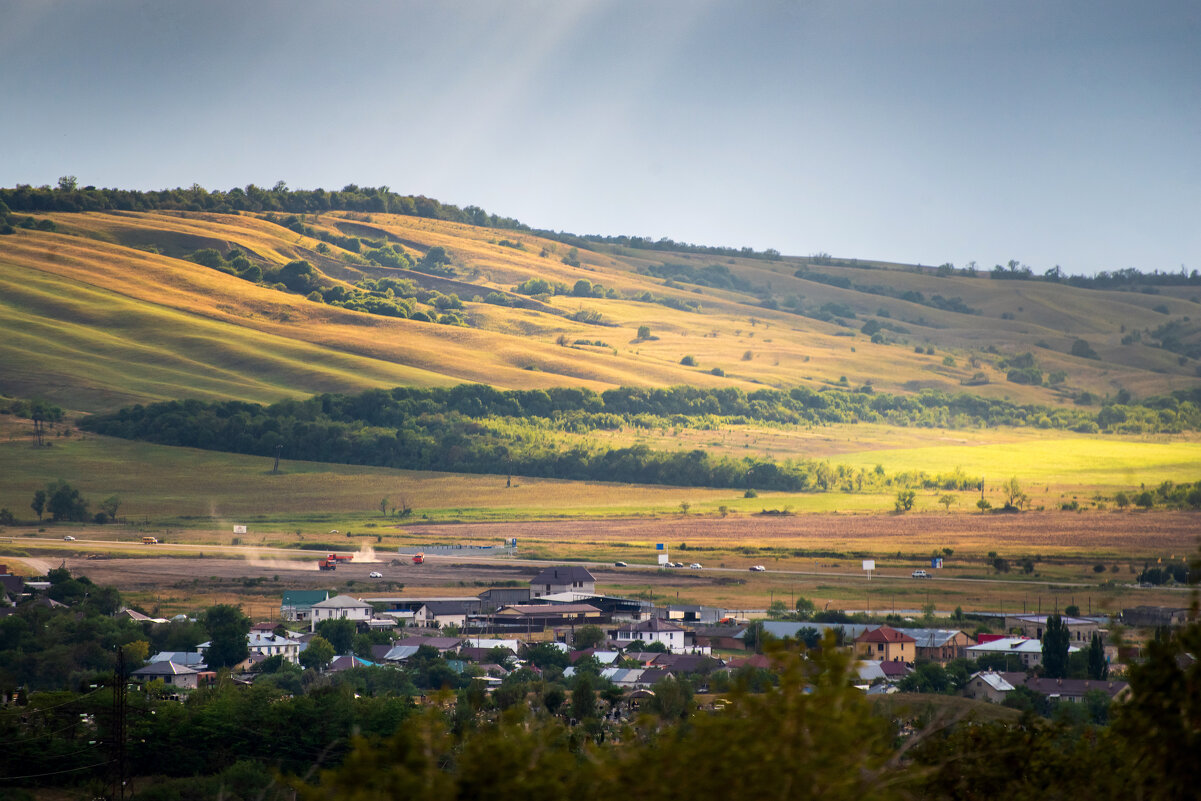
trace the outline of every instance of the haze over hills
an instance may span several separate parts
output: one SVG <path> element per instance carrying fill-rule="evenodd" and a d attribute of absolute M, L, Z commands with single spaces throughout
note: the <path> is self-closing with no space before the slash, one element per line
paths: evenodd
<path fill-rule="evenodd" d="M 400 385 L 435 386 L 477 381 L 503 388 L 688 384 L 709 387 L 862 387 L 899 393 L 931 389 L 1045 404 L 1091 405 L 1122 392 L 1144 397 L 1198 386 L 1200 282 L 1196 276 L 1146 277 L 1103 287 L 1027 277 L 1015 263 L 996 275 L 986 271 L 710 249 L 626 240 L 599 241 L 534 231 L 484 214 L 483 225 L 409 214 L 345 211 L 292 215 L 285 212 L 134 211 L 26 212 L 13 207 L 11 234 L 0 239 L 0 393 L 45 397 L 70 408 L 97 412 L 137 402 L 189 397 L 259 401 Z"/>

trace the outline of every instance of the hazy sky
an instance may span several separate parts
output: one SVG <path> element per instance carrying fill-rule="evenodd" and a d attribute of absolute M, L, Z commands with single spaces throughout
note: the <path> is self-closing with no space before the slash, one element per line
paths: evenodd
<path fill-rule="evenodd" d="M 72 173 L 84 184 L 150 189 L 198 184 L 219 189 L 284 180 L 293 188 L 381 185 L 518 218 L 531 226 L 583 233 L 632 234 L 702 243 L 937 264 L 1021 260 L 1036 269 L 1201 268 L 1201 2 L 842 0 L 827 2 L 578 2 L 219 2 L 0 1 L 0 185 L 46 184 Z"/>

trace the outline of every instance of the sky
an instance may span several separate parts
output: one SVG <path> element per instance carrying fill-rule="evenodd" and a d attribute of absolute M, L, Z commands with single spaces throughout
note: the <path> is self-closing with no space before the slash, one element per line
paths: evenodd
<path fill-rule="evenodd" d="M 52 184 L 74 174 L 82 185 L 144 189 L 259 185 L 335 189 L 354 182 L 486 209 L 533 226 L 582 234 L 635 235 L 696 243 L 926 264 L 1023 262 L 1035 270 L 1201 269 L 1201 5 L 1193 0 L 1106 1 L 836 0 L 829 2 L 484 0 L 397 2 L 0 0 L 0 186 Z"/>

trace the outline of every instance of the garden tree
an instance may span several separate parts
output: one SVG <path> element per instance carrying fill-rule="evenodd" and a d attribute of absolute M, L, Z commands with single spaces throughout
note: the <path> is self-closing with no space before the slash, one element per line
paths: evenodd
<path fill-rule="evenodd" d="M 102 511 L 107 515 L 109 519 L 116 519 L 121 503 L 121 499 L 116 495 L 112 495 L 102 501 L 100 505 Z"/>
<path fill-rule="evenodd" d="M 350 653 L 353 647 L 356 630 L 354 621 L 346 619 L 328 619 L 317 623 L 316 632 L 322 637 L 333 647 L 336 655 Z"/>
<path fill-rule="evenodd" d="M 1020 484 L 1015 476 L 1002 483 L 1002 490 L 1006 497 L 1006 508 L 1015 508 L 1017 502 L 1022 496 L 1022 490 Z"/>
<path fill-rule="evenodd" d="M 78 490 L 61 480 L 48 484 L 46 491 L 46 509 L 55 521 L 81 521 L 87 518 L 87 503 Z"/>
<path fill-rule="evenodd" d="M 1096 680 L 1105 680 L 1108 676 L 1108 667 L 1100 634 L 1094 632 L 1091 638 L 1088 652 L 1088 661 L 1087 672 L 1088 678 Z"/>
<path fill-rule="evenodd" d="M 981 513 L 985 513 L 992 508 L 991 503 L 987 500 L 981 497 L 976 503 L 977 507 L 980 509 Z"/>
<path fill-rule="evenodd" d="M 1066 678 L 1068 674 L 1068 655 L 1070 643 L 1070 632 L 1059 614 L 1053 614 L 1048 617 L 1042 640 L 1042 660 L 1043 674 L 1050 678 Z"/>
<path fill-rule="evenodd" d="M 204 626 L 210 639 L 210 646 L 205 652 L 207 665 L 213 669 L 232 666 L 247 658 L 249 651 L 248 635 L 252 622 L 237 606 L 226 604 L 219 604 L 208 608 L 201 614 L 201 622 Z"/>
<path fill-rule="evenodd" d="M 638 327 L 636 337 L 639 340 L 648 340 L 651 336 L 651 328 L 647 325 L 642 325 Z"/>
<path fill-rule="evenodd" d="M 548 688 L 542 697 L 544 707 L 553 715 L 556 714 L 567 700 L 567 695 L 565 690 L 562 686 L 555 684 Z"/>
<path fill-rule="evenodd" d="M 1134 500 L 1135 505 L 1144 509 L 1150 509 L 1154 504 L 1153 495 L 1148 491 L 1142 491 Z"/>
<path fill-rule="evenodd" d="M 756 620 L 746 627 L 743 634 L 745 647 L 760 653 L 765 643 L 774 637 L 765 631 L 762 621 Z"/>
<path fill-rule="evenodd" d="M 773 600 L 769 605 L 767 612 L 768 617 L 774 620 L 778 620 L 784 618 L 787 613 L 787 607 L 783 600 Z"/>
<path fill-rule="evenodd" d="M 935 693 L 944 693 L 954 689 L 945 669 L 941 665 L 931 662 L 922 662 L 917 665 L 913 671 L 906 675 L 898 682 L 897 687 L 901 692 Z"/>
<path fill-rule="evenodd" d="M 916 493 L 912 490 L 900 490 L 897 495 L 894 508 L 897 513 L 903 513 L 912 509 L 916 499 Z"/>
<path fill-rule="evenodd" d="M 566 652 L 549 642 L 541 642 L 531 646 L 526 649 L 524 657 L 529 663 L 542 670 L 553 667 L 561 671 L 570 664 L 570 660 Z"/>
<path fill-rule="evenodd" d="M 607 636 L 601 627 L 594 625 L 587 625 L 577 629 L 574 635 L 573 643 L 576 650 L 582 650 L 595 647 L 606 640 Z"/>
<path fill-rule="evenodd" d="M 37 515 L 39 522 L 41 521 L 46 507 L 47 495 L 45 490 L 38 489 L 34 494 L 33 499 L 30 505 Z"/>
<path fill-rule="evenodd" d="M 335 647 L 322 636 L 318 635 L 310 640 L 307 648 L 299 654 L 300 665 L 307 669 L 323 670 L 336 655 Z"/>
<path fill-rule="evenodd" d="M 687 679 L 669 676 L 654 686 L 654 695 L 648 699 L 644 708 L 660 717 L 663 721 L 677 721 L 685 719 L 691 715 L 694 706 L 692 686 Z"/>
<path fill-rule="evenodd" d="M 949 511 L 949 506 L 957 502 L 957 497 L 950 494 L 944 494 L 939 498 L 938 502 L 943 505 L 946 511 Z"/>
<path fill-rule="evenodd" d="M 815 613 L 816 607 L 814 602 L 803 597 L 797 597 L 795 604 L 795 615 L 798 620 L 810 620 Z"/>
<path fill-rule="evenodd" d="M 574 719 L 581 721 L 594 717 L 597 713 L 597 706 L 596 697 L 593 685 L 593 679 L 589 673 L 581 673 L 576 681 L 576 685 L 572 691 L 572 697 L 571 714 Z"/>
<path fill-rule="evenodd" d="M 1115 504 L 1121 509 L 1126 509 L 1131 503 L 1129 496 L 1125 492 L 1119 491 L 1115 496 Z"/>

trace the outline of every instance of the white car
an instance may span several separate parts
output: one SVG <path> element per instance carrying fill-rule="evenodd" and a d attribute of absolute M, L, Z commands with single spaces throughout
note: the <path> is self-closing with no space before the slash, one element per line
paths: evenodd
<path fill-rule="evenodd" d="M 913 570 L 912 577 L 917 578 L 929 578 L 930 576 L 926 570 L 922 569 Z"/>
<path fill-rule="evenodd" d="M 64 542 L 65 541 L 72 542 L 76 541 L 76 537 L 69 535 L 67 535 L 63 537 Z"/>
<path fill-rule="evenodd" d="M 369 578 L 377 579 L 383 577 L 381 573 L 377 571 L 373 571 L 369 573 Z"/>
<path fill-rule="evenodd" d="M 690 569 L 696 570 L 700 570 L 703 569 L 701 564 L 699 563 L 693 563 L 690 565 Z"/>
<path fill-rule="evenodd" d="M 766 570 L 765 566 L 761 565 L 755 565 L 748 568 L 752 572 L 765 572 Z"/>

